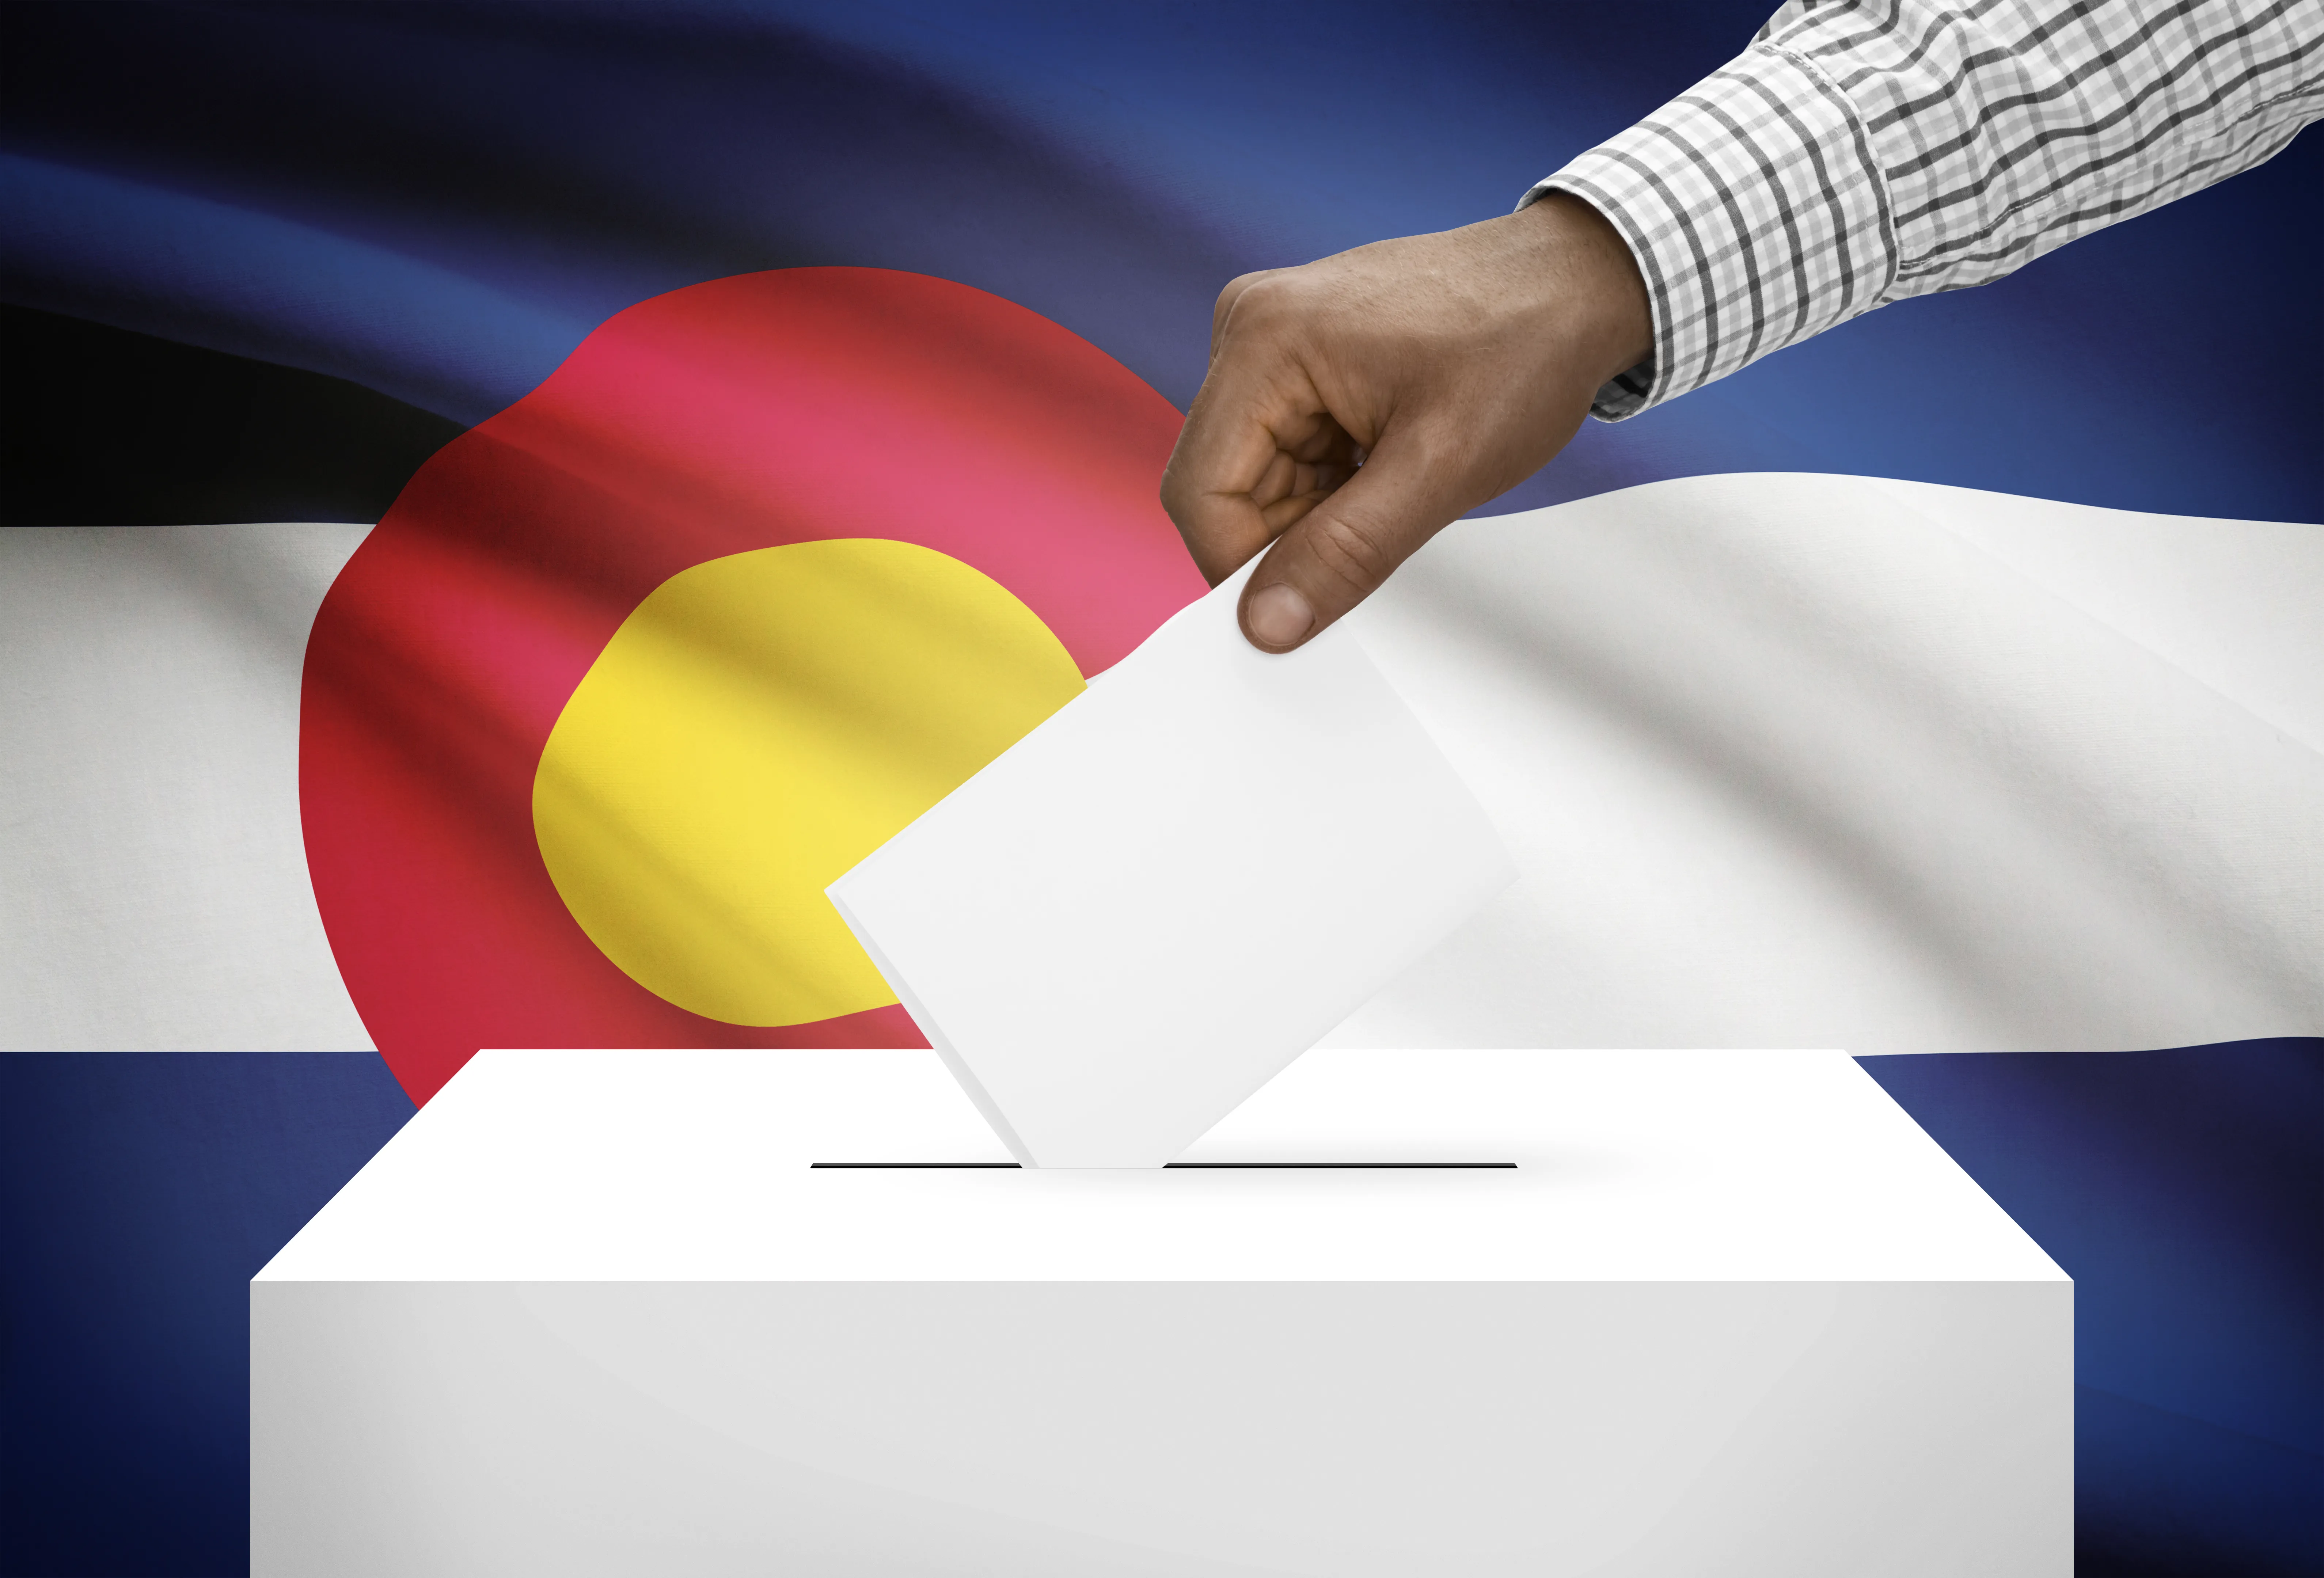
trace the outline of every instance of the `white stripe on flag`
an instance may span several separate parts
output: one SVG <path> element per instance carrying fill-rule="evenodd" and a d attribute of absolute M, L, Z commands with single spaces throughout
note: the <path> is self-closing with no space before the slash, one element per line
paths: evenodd
<path fill-rule="evenodd" d="M 0 1048 L 60 1050 L 367 1050 L 371 1047 L 327 947 L 306 870 L 297 795 L 299 693 L 305 646 L 321 595 L 370 528 L 340 524 L 10 529 L 0 532 Z"/>
<path fill-rule="evenodd" d="M 1327 1046 L 1819 1046 L 1876 1052 L 2130 1048 L 2324 1031 L 2324 527 L 2145 516 L 1963 490 L 1833 476 L 1761 474 L 1685 479 L 1452 527 L 1359 612 L 1362 639 L 1497 818 L 1526 875 L 1517 887 L 1338 1029 Z"/>
<path fill-rule="evenodd" d="M 2132 514 L 1953 489 L 1831 476 L 1748 475 L 1659 483 L 1540 512 L 1463 523 L 1441 536 L 1355 617 L 1361 638 L 1499 820 L 1525 875 L 1516 889 L 1336 1030 L 1328 1044 L 1388 1046 L 1830 1046 L 1862 1052 L 2130 1047 L 2324 1031 L 2324 528 Z M 0 1047 L 352 1048 L 367 1045 L 325 946 L 302 860 L 295 777 L 298 686 L 305 639 L 321 594 L 365 529 L 336 525 L 12 530 L 0 547 Z"/>

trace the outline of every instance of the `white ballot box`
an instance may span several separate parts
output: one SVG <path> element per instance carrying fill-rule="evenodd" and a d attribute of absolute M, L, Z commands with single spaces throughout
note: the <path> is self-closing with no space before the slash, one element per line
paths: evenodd
<path fill-rule="evenodd" d="M 2071 1286 L 2065 1277 L 1848 1057 L 1832 1053 L 1311 1052 L 1164 1170 L 1020 1170 L 932 1053 L 914 1051 L 484 1052 L 275 1258 L 252 1285 L 253 1572 L 265 1575 L 594 1573 L 1386 1578 L 2068 1575 L 2071 1566 Z"/>

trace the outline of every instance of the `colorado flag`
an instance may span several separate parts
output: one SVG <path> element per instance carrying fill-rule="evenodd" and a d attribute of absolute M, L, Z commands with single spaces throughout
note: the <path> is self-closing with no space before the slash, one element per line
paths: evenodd
<path fill-rule="evenodd" d="M 1221 284 L 1238 273 L 1502 212 L 1538 177 L 1718 68 L 1765 18 L 1760 5 L 1633 6 L 13 5 L 0 18 L 0 1043 L 5 1061 L 12 1350 L 1 1563 L 40 1571 L 239 1570 L 241 1282 L 409 1108 L 346 1094 L 384 1069 L 423 1102 L 481 1046 L 899 1045 L 918 1037 L 820 897 L 825 884 L 1105 669 L 1204 588 L 1154 498 Z M 1488 807 L 1524 870 L 1519 885 L 1336 1030 L 1344 1045 L 1844 1046 L 1868 1066 L 2079 1281 L 2082 1555 L 2096 1571 L 2310 1571 L 2323 1420 L 2315 1146 L 2324 1029 L 2324 553 L 2318 533 L 2314 149 L 2298 142 L 2265 169 L 2069 248 L 1988 289 L 1901 304 L 1618 428 L 1591 424 L 1553 467 L 1432 545 L 1355 617 L 1364 642 Z M 265 1087 L 232 1052 L 363 1052 Z"/>

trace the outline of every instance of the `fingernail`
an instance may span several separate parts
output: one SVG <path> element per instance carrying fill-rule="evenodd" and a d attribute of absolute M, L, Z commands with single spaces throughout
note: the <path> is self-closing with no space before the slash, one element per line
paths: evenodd
<path fill-rule="evenodd" d="M 1245 619 L 1249 632 L 1260 644 L 1287 649 L 1305 638 L 1315 623 L 1315 617 L 1310 603 L 1296 587 L 1278 582 L 1262 588 L 1250 596 Z"/>

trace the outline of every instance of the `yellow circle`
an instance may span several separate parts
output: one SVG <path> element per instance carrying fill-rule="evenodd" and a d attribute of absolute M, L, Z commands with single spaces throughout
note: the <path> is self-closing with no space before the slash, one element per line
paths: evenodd
<path fill-rule="evenodd" d="M 934 549 L 885 540 L 835 540 L 772 548 L 706 561 L 663 582 L 624 621 L 567 702 L 543 750 L 532 790 L 535 833 L 551 880 L 583 931 L 627 975 L 670 1002 L 720 1021 L 759 1026 L 806 1023 L 894 1001 L 822 890 L 1081 690 L 1081 673 L 1052 632 L 1013 595 L 975 569 Z"/>

